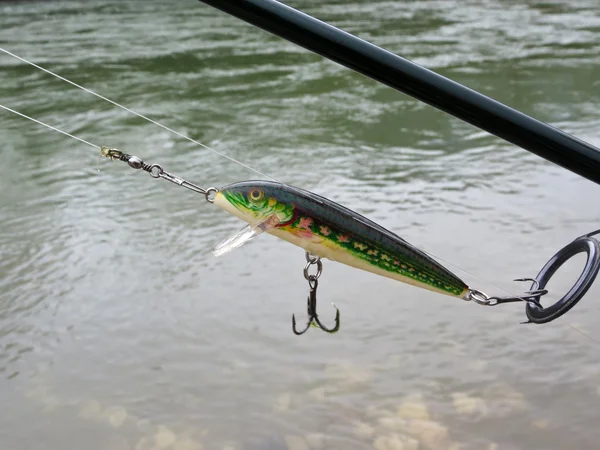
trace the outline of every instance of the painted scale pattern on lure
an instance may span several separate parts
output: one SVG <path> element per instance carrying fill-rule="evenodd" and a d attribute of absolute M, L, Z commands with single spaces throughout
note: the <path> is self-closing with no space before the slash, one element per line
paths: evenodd
<path fill-rule="evenodd" d="M 468 286 L 451 272 L 424 253 L 395 234 L 355 212 L 317 194 L 280 183 L 265 181 L 244 181 L 225 186 L 216 195 L 215 204 L 252 225 L 261 224 L 267 232 L 296 245 L 313 254 L 380 275 L 444 294 L 459 297 L 465 296 Z"/>

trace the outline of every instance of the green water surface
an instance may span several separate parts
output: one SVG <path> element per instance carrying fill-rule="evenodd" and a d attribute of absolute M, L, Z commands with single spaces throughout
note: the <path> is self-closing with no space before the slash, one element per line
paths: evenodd
<path fill-rule="evenodd" d="M 332 336 L 313 329 L 300 338 L 291 332 L 292 312 L 303 321 L 308 287 L 303 275 L 304 251 L 267 234 L 219 259 L 210 253 L 213 246 L 245 225 L 194 193 L 98 156 L 97 149 L 0 109 L 0 450 L 401 449 L 438 450 L 597 449 L 600 441 L 600 287 L 595 286 L 569 314 L 547 325 L 523 325 L 524 306 L 512 304 L 488 309 L 326 261 L 319 286 L 321 320 L 332 323 L 332 301 L 341 309 L 342 329 Z M 0 46 L 103 95 L 274 178 L 319 193 L 365 215 L 442 260 L 471 286 L 494 295 L 526 288 L 511 279 L 534 275 L 550 256 L 575 237 L 600 227 L 599 186 L 525 151 L 380 84 L 197 1 L 0 1 Z M 443 1 L 289 0 L 289 4 L 600 146 L 600 3 L 594 0 L 548 1 Z M 0 103 L 96 144 L 117 147 L 206 187 L 265 177 L 0 52 Z M 577 258 L 551 282 L 552 299 L 565 292 L 577 276 L 583 259 Z"/>

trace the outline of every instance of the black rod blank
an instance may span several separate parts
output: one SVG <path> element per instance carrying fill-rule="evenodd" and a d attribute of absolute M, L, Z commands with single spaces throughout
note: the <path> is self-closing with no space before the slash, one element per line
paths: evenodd
<path fill-rule="evenodd" d="M 550 161 L 594 182 L 600 184 L 600 150 L 595 147 L 556 128 L 535 119 L 486 96 L 399 56 L 275 0 L 199 0 L 205 3 L 367 76 L 439 109 Z"/>

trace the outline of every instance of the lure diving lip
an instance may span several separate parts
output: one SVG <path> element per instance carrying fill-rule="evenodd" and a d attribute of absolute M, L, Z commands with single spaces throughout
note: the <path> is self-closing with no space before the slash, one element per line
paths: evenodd
<path fill-rule="evenodd" d="M 213 248 L 213 254 L 216 256 L 220 256 L 236 248 L 239 248 L 247 242 L 253 239 L 259 234 L 270 228 L 271 226 L 275 226 L 279 219 L 274 215 L 254 225 L 249 224 L 246 226 L 236 234 L 224 240 Z"/>
<path fill-rule="evenodd" d="M 266 232 L 300 247 L 312 254 L 376 274 L 450 296 L 464 297 L 470 289 L 462 280 L 423 252 L 395 234 L 361 215 L 335 202 L 311 192 L 277 182 L 263 181 L 242 181 L 225 186 L 215 195 L 214 204 L 248 223 L 250 228 L 257 227 Z M 217 246 L 216 254 L 223 254 L 221 246 Z"/>

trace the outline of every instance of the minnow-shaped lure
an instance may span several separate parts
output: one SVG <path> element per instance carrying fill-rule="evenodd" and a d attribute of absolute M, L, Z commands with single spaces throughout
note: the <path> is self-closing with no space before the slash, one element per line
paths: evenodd
<path fill-rule="evenodd" d="M 336 325 L 330 330 L 320 323 L 316 310 L 316 294 L 319 277 L 322 271 L 321 258 L 339 262 L 349 266 L 435 292 L 489 306 L 510 302 L 522 301 L 541 309 L 539 298 L 549 291 L 539 288 L 539 281 L 523 277 L 520 281 L 531 281 L 534 289 L 521 296 L 491 297 L 482 292 L 471 288 L 457 276 L 424 252 L 392 232 L 352 210 L 317 194 L 281 183 L 268 181 L 244 181 L 231 184 L 219 189 L 213 187 L 205 189 L 167 172 L 158 164 L 147 164 L 139 158 L 109 147 L 101 147 L 101 156 L 127 162 L 132 168 L 147 171 L 153 178 L 161 178 L 205 196 L 206 200 L 248 223 L 240 232 L 215 246 L 213 253 L 219 256 L 239 247 L 263 232 L 270 234 L 305 249 L 307 263 L 303 271 L 310 288 L 307 306 L 309 320 L 305 329 L 300 332 L 296 330 L 295 319 L 293 315 L 293 329 L 296 334 L 303 334 L 312 324 L 330 333 L 339 330 L 339 310 L 336 315 Z M 317 265 L 317 274 L 309 274 L 309 268 Z"/>
<path fill-rule="evenodd" d="M 468 286 L 458 277 L 420 250 L 395 234 L 361 215 L 335 202 L 311 192 L 277 182 L 261 181 L 242 181 L 224 187 L 214 196 L 214 204 L 248 223 L 251 229 L 259 229 L 302 248 L 311 254 L 429 290 L 456 297 L 464 297 L 468 292 Z M 232 241 L 228 240 L 223 245 L 215 247 L 215 253 L 222 254 L 223 250 Z"/>

